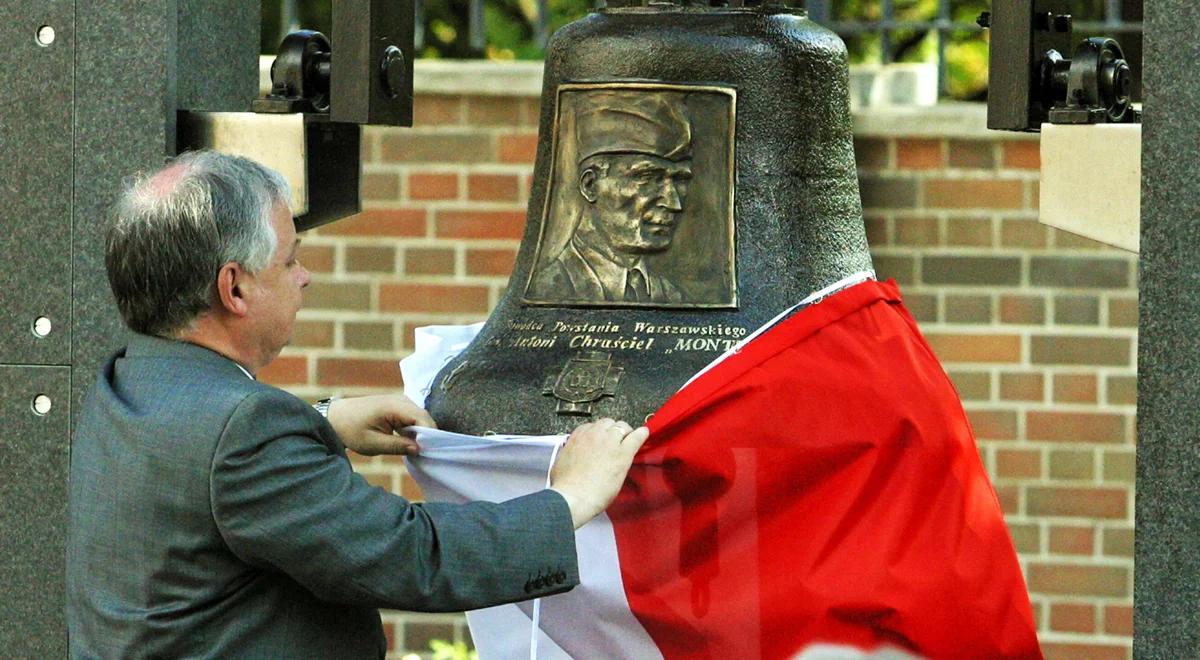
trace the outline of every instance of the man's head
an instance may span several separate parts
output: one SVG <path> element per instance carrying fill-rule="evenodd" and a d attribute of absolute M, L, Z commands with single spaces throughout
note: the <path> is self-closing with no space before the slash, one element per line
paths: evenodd
<path fill-rule="evenodd" d="M 670 246 L 679 214 L 683 208 L 692 174 L 691 155 L 691 124 L 681 111 L 685 97 L 678 93 L 649 93 L 634 95 L 613 92 L 597 94 L 590 99 L 591 105 L 576 118 L 580 194 L 588 205 L 580 230 L 590 239 L 599 239 L 615 253 L 638 254 L 661 252 Z"/>
<path fill-rule="evenodd" d="M 110 284 L 125 323 L 136 332 L 170 338 L 185 338 L 203 322 L 216 323 L 249 365 L 264 366 L 287 342 L 308 274 L 294 258 L 298 243 L 287 202 L 289 196 L 287 183 L 279 174 L 248 159 L 207 151 L 185 153 L 157 172 L 137 180 L 120 197 L 106 236 L 106 266 Z"/>
<path fill-rule="evenodd" d="M 591 157 L 583 163 L 580 178 L 580 192 L 589 205 L 589 231 L 600 238 L 615 252 L 637 254 L 660 252 L 670 247 L 679 214 L 682 210 L 691 176 L 691 161 L 673 161 L 646 154 L 604 154 Z"/>

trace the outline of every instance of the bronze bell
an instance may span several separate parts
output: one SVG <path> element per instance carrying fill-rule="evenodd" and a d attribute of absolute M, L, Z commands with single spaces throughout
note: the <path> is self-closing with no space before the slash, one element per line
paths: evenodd
<path fill-rule="evenodd" d="M 818 289 L 871 266 L 862 218 L 853 148 L 845 45 L 835 34 L 809 20 L 804 12 L 775 4 L 608 1 L 610 5 L 555 32 L 546 57 L 536 166 L 524 237 L 508 288 L 474 343 L 438 374 L 426 403 L 440 427 L 453 431 L 546 434 L 568 431 L 581 422 L 608 416 L 639 424 L 700 369 L 772 317 Z"/>

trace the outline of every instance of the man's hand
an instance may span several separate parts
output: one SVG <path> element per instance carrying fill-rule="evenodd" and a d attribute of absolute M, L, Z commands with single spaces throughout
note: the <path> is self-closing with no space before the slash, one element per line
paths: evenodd
<path fill-rule="evenodd" d="M 643 426 L 633 431 L 628 424 L 607 418 L 581 425 L 574 430 L 560 451 L 551 473 L 551 488 L 561 494 L 568 503 L 576 530 L 608 507 L 621 487 L 635 455 L 649 435 L 649 430 Z"/>
<path fill-rule="evenodd" d="M 395 454 L 417 455 L 418 447 L 415 439 L 399 434 L 400 429 L 409 426 L 436 428 L 434 421 L 425 410 L 420 408 L 405 396 L 398 395 L 377 395 L 333 400 L 328 410 L 328 420 L 348 448 L 362 455 Z"/>

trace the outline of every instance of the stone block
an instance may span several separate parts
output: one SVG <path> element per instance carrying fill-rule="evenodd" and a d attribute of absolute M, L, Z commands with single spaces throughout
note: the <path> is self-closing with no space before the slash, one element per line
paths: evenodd
<path fill-rule="evenodd" d="M 1029 515 L 1036 516 L 1111 519 L 1127 519 L 1129 512 L 1127 491 L 1122 488 L 1107 488 L 1080 486 L 1034 486 L 1027 490 L 1027 511 Z M 1112 584 L 1103 587 L 1114 591 L 1111 595 L 1126 595 L 1122 585 L 1122 589 L 1117 592 Z M 1078 591 L 1054 592 L 1049 593 L 1073 593 L 1081 595 L 1092 593 L 1082 589 Z"/>
<path fill-rule="evenodd" d="M 943 166 L 943 141 L 936 139 L 902 139 L 896 139 L 896 153 L 897 167 L 901 169 L 926 170 L 938 169 Z"/>
<path fill-rule="evenodd" d="M 342 326 L 344 347 L 353 350 L 375 350 L 390 351 L 394 349 L 394 330 L 391 322 L 354 322 L 346 321 Z"/>
<path fill-rule="evenodd" d="M 1123 597 L 1129 594 L 1128 583 L 1129 569 L 1118 566 L 1032 562 L 1027 569 L 1030 592 L 1057 595 L 1116 597 Z M 1096 657 L 1088 654 L 1074 657 Z"/>
<path fill-rule="evenodd" d="M 512 271 L 517 254 L 515 249 L 503 249 L 471 248 L 466 251 L 466 271 L 468 275 L 481 275 L 508 276 Z"/>
<path fill-rule="evenodd" d="M 435 211 L 435 231 L 438 238 L 467 239 L 520 239 L 524 233 L 525 211 L 447 210 Z"/>
<path fill-rule="evenodd" d="M 902 209 L 913 208 L 917 207 L 918 191 L 918 182 L 911 178 L 902 178 L 868 175 L 859 178 L 859 189 L 864 209 Z"/>
<path fill-rule="evenodd" d="M 350 217 L 319 228 L 316 232 L 322 236 L 377 236 L 400 237 L 421 237 L 427 234 L 427 213 L 425 209 L 417 208 L 389 208 L 387 209 L 370 209 Z"/>
<path fill-rule="evenodd" d="M 1051 480 L 1092 480 L 1095 475 L 1095 453 L 1091 450 L 1063 450 L 1057 449 L 1050 452 L 1049 457 L 1049 472 Z"/>
<path fill-rule="evenodd" d="M 1131 362 L 1132 348 L 1130 339 L 1122 337 L 1074 336 L 1069 335 L 1035 335 L 1030 338 L 1031 354 L 1031 361 L 1035 364 L 1110 366 L 1129 366 Z"/>
<path fill-rule="evenodd" d="M 439 173 L 415 172 L 408 175 L 406 188 L 408 198 L 412 200 L 428 201 L 439 200 L 453 200 L 459 198 L 459 190 L 458 175 L 454 173 Z"/>
<path fill-rule="evenodd" d="M 1020 180 L 986 179 L 955 179 L 940 178 L 924 181 L 925 206 L 929 208 L 964 209 L 1019 209 L 1024 207 L 1026 199 L 1025 182 Z"/>
<path fill-rule="evenodd" d="M 924 256 L 922 264 L 922 281 L 927 284 L 942 285 L 1016 285 L 1020 283 L 1022 270 L 1020 259 L 1016 257 L 974 256 Z"/>
<path fill-rule="evenodd" d="M 404 273 L 412 275 L 454 275 L 456 268 L 456 258 L 454 248 L 425 248 L 409 247 L 404 250 Z"/>
<path fill-rule="evenodd" d="M 1028 439 L 1064 442 L 1117 444 L 1125 441 L 1127 420 L 1125 415 L 1114 413 L 1063 411 L 1055 410 L 1031 410 L 1026 413 L 1026 435 Z"/>
<path fill-rule="evenodd" d="M 389 246 L 365 246 L 349 245 L 344 248 L 344 256 L 345 270 L 350 273 L 379 273 L 390 274 L 396 271 L 396 249 Z"/>
<path fill-rule="evenodd" d="M 400 312 L 451 313 L 486 313 L 489 308 L 489 291 L 487 287 L 475 285 L 445 285 L 398 283 L 396 284 L 381 284 L 380 289 L 380 307 L 381 311 Z"/>
<path fill-rule="evenodd" d="M 1036 286 L 1047 286 L 1069 288 L 1126 288 L 1130 286 L 1131 260 L 1119 258 L 1098 258 L 1055 256 L 1033 256 L 1030 262 L 1030 283 Z"/>
<path fill-rule="evenodd" d="M 946 294 L 945 299 L 945 318 L 947 323 L 980 324 L 989 324 L 992 319 L 992 297 L 987 295 L 962 295 Z"/>
<path fill-rule="evenodd" d="M 1021 339 L 1020 335 L 991 333 L 983 334 L 928 333 L 925 338 L 941 360 L 946 363 L 965 362 L 995 363 L 1000 362 L 1019 362 L 1021 358 Z"/>
<path fill-rule="evenodd" d="M 1016 372 L 1000 373 L 1000 397 L 1004 400 L 1038 402 L 1045 400 L 1044 387 L 1045 377 L 1040 373 L 1028 372 L 1024 373 Z"/>
<path fill-rule="evenodd" d="M 481 131 L 464 130 L 456 133 L 445 132 L 433 133 L 388 133 L 381 138 L 380 147 L 381 157 L 384 162 L 425 164 L 432 163 L 474 163 L 495 161 L 497 154 L 496 147 L 491 136 Z"/>
<path fill-rule="evenodd" d="M 996 142 L 991 140 L 950 140 L 948 147 L 949 155 L 948 160 L 950 168 L 965 169 L 995 169 L 997 164 L 996 149 Z"/>
<path fill-rule="evenodd" d="M 1061 325 L 1098 325 L 1100 321 L 1100 302 L 1097 296 L 1089 296 L 1064 295 L 1054 297 L 1054 323 Z"/>
<path fill-rule="evenodd" d="M 398 390 L 402 386 L 399 369 L 394 359 L 323 358 L 317 360 L 317 384 L 322 386 L 385 387 Z"/>

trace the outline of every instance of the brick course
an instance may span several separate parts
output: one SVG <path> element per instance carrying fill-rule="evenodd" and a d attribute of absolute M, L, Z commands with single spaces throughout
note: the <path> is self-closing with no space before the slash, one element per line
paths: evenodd
<path fill-rule="evenodd" d="M 1027 136 L 985 132 L 941 137 L 931 131 L 857 134 L 857 158 L 867 231 L 877 272 L 900 282 L 907 304 L 962 396 L 1025 570 L 1047 658 L 1130 658 L 1131 634 L 1137 297 L 1136 257 L 1037 223 L 1038 141 Z M 414 128 L 369 128 L 364 131 L 364 212 L 305 234 L 300 260 L 314 273 L 291 345 L 263 376 L 310 400 L 329 395 L 398 391 L 402 384 L 395 361 L 411 350 L 413 328 L 434 323 L 466 323 L 484 319 L 506 286 L 523 233 L 537 139 L 537 98 L 416 95 Z M 391 658 L 410 651 L 427 652 L 427 639 L 469 640 L 462 616 L 388 612 L 384 616 Z M 356 468 L 372 481 L 415 499 L 422 496 L 397 457 L 354 457 Z"/>
<path fill-rule="evenodd" d="M 409 174 L 406 183 L 407 198 L 411 200 L 450 200 L 459 198 L 459 190 L 458 177 L 456 173 L 439 173 L 415 172 Z"/>
<path fill-rule="evenodd" d="M 945 149 L 945 142 L 937 139 L 896 139 L 897 166 L 902 169 L 930 170 L 941 168 L 943 161 L 943 153 Z"/>

